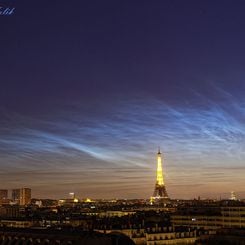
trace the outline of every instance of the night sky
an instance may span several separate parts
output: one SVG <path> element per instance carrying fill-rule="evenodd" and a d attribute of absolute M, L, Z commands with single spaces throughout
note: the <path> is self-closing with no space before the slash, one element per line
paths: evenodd
<path fill-rule="evenodd" d="M 101 1 L 62 0 L 56 1 L 32 0 L 0 1 L 0 7 L 16 7 L 13 15 L 0 17 L 0 188 L 10 188 L 28 187 L 32 188 L 34 197 L 43 197 L 55 198 L 67 197 L 69 192 L 75 192 L 79 198 L 148 198 L 153 194 L 156 172 L 156 154 L 159 145 L 164 155 L 164 168 L 166 172 L 166 185 L 170 198 L 193 198 L 198 196 L 214 198 L 229 197 L 232 190 L 239 198 L 245 197 L 245 14 L 245 1 L 237 0 L 184 0 L 145 1 L 141 0 Z"/>

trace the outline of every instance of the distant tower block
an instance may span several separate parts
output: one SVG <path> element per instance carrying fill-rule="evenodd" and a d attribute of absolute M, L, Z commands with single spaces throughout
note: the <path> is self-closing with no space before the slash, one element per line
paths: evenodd
<path fill-rule="evenodd" d="M 157 154 L 157 175 L 155 187 L 154 191 L 153 198 L 155 201 L 160 201 L 169 200 L 169 198 L 166 189 L 164 181 L 164 177 L 162 165 L 162 158 L 160 150 L 160 148 Z"/>
<path fill-rule="evenodd" d="M 236 196 L 234 192 L 235 191 L 231 191 L 230 201 L 231 200 L 237 200 Z"/>

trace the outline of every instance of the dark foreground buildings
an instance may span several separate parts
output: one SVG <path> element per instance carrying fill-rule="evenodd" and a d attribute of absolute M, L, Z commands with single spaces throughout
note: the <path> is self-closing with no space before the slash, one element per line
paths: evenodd
<path fill-rule="evenodd" d="M 84 231 L 77 229 L 64 229 L 60 230 L 54 229 L 28 229 L 6 228 L 0 228 L 0 245 L 134 245 L 135 243 L 129 238 L 121 233 L 117 233 L 105 234 L 93 231 Z"/>

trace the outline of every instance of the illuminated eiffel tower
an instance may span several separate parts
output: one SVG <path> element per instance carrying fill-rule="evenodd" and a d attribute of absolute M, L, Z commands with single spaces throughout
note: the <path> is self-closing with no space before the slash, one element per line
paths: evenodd
<path fill-rule="evenodd" d="M 170 200 L 169 199 L 166 189 L 164 181 L 164 178 L 162 164 L 162 155 L 159 148 L 157 155 L 157 175 L 155 187 L 153 195 L 154 196 L 150 199 L 155 202 L 160 201 Z"/>

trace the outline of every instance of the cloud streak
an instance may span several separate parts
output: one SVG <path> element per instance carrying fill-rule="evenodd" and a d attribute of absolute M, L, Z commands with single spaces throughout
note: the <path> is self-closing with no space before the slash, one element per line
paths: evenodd
<path fill-rule="evenodd" d="M 13 180 L 9 186 L 33 184 L 36 194 L 42 196 L 45 190 L 50 191 L 50 195 L 54 195 L 48 186 L 53 185 L 58 187 L 60 196 L 72 186 L 81 196 L 89 194 L 95 197 L 103 197 L 104 191 L 111 186 L 111 196 L 128 197 L 126 193 L 137 193 L 138 197 L 148 197 L 152 193 L 155 175 L 155 155 L 157 147 L 161 146 L 164 153 L 166 174 L 166 181 L 173 197 L 192 197 L 196 195 L 213 195 L 204 191 L 212 185 L 217 189 L 215 193 L 234 185 L 238 192 L 244 192 L 244 181 L 241 176 L 244 171 L 245 149 L 245 134 L 244 101 L 235 97 L 226 91 L 218 87 L 211 87 L 217 94 L 217 101 L 195 91 L 192 92 L 196 102 L 185 105 L 172 105 L 162 100 L 150 97 L 124 98 L 102 104 L 92 112 L 85 106 L 78 103 L 74 106 L 64 107 L 55 114 L 42 116 L 36 118 L 15 114 L 2 113 L 0 147 L 1 184 L 8 187 L 4 173 L 8 172 L 8 177 Z M 82 186 L 91 187 L 91 193 L 83 192 L 87 189 Z M 188 194 L 183 193 L 183 188 L 189 188 Z M 222 183 L 222 187 L 216 183 Z"/>

